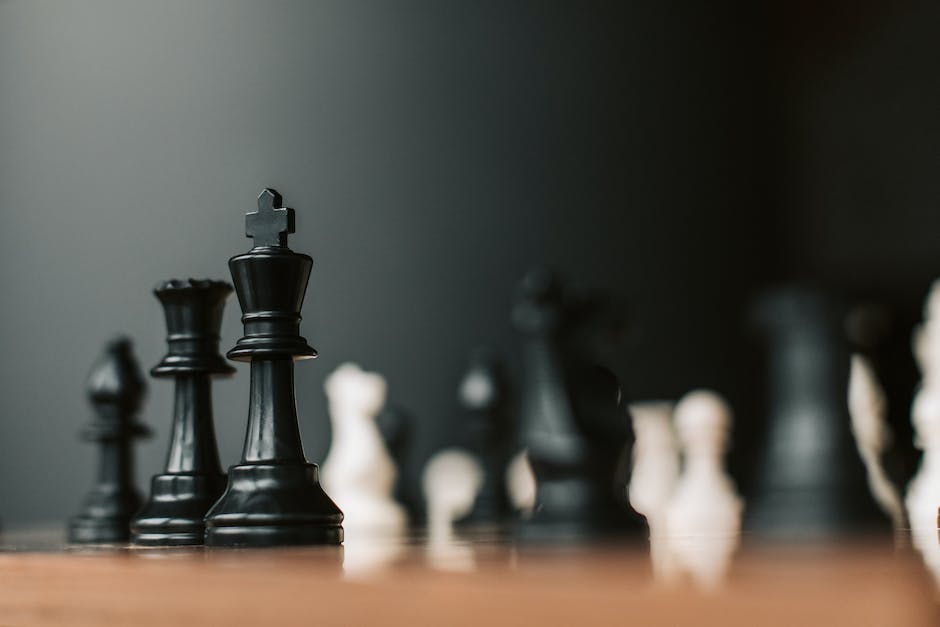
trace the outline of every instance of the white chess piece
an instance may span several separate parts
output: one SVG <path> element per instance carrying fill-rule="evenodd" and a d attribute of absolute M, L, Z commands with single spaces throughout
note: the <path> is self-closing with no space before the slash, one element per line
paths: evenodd
<path fill-rule="evenodd" d="M 705 589 L 715 589 L 724 578 L 732 556 L 738 546 L 743 504 L 723 466 L 723 458 L 727 448 L 731 422 L 731 412 L 726 402 L 718 395 L 709 391 L 700 390 L 689 393 L 678 402 L 675 412 L 676 431 L 684 452 L 684 467 L 666 511 L 666 525 L 669 543 L 679 567 L 690 574 L 695 582 Z"/>
<path fill-rule="evenodd" d="M 332 426 L 332 444 L 321 470 L 321 480 L 325 489 L 344 513 L 344 526 L 347 542 L 347 559 L 351 541 L 364 535 L 380 536 L 399 534 L 405 527 L 407 520 L 404 510 L 392 497 L 397 471 L 375 422 L 376 416 L 384 405 L 386 396 L 386 383 L 382 375 L 363 371 L 357 365 L 346 363 L 337 368 L 325 381 Z"/>
<path fill-rule="evenodd" d="M 921 386 L 915 396 L 911 411 L 915 435 L 915 444 L 924 451 L 919 469 L 908 485 L 905 502 L 914 545 L 921 553 L 926 563 L 940 586 L 940 545 L 938 541 L 938 509 L 940 505 L 940 326 L 940 281 L 933 283 L 925 309 L 925 322 L 914 331 L 913 345 L 914 353 L 922 372 Z"/>
<path fill-rule="evenodd" d="M 853 355 L 851 361 L 848 391 L 848 404 L 853 435 L 861 457 L 866 468 L 869 488 L 878 505 L 889 516 L 896 531 L 905 527 L 904 509 L 898 490 L 888 477 L 881 462 L 882 453 L 890 446 L 892 435 L 886 419 L 886 400 L 872 367 L 866 358 L 860 355 Z"/>
<path fill-rule="evenodd" d="M 940 384 L 940 326 L 938 322 L 940 318 L 940 280 L 936 280 L 932 285 L 925 304 L 924 315 L 924 323 L 915 328 L 913 336 L 913 352 L 921 371 L 923 387 L 929 387 L 935 390 Z"/>
<path fill-rule="evenodd" d="M 633 448 L 631 478 L 628 492 L 630 505 L 646 518 L 650 534 L 650 549 L 654 575 L 658 580 L 669 581 L 675 577 L 675 563 L 668 541 L 665 514 L 678 479 L 680 466 L 679 449 L 672 423 L 673 402 L 643 402 L 630 405 L 635 441 Z"/>
<path fill-rule="evenodd" d="M 484 475 L 483 467 L 477 459 L 467 452 L 457 449 L 446 449 L 437 453 L 427 462 L 422 474 L 422 487 L 426 502 L 428 522 L 428 555 L 433 567 L 443 570 L 467 571 L 476 568 L 472 548 L 457 541 L 453 531 L 455 521 L 469 514 L 483 485 Z"/>
<path fill-rule="evenodd" d="M 923 388 L 916 395 L 912 412 L 918 446 L 924 451 L 919 469 L 908 485 L 905 501 L 914 546 L 921 552 L 926 564 L 940 585 L 940 544 L 938 544 L 938 509 L 940 509 L 940 395 L 940 391 Z"/>
<path fill-rule="evenodd" d="M 516 454 L 508 464 L 505 478 L 508 496 L 513 508 L 525 517 L 531 516 L 534 512 L 536 506 L 537 488 L 536 480 L 525 450 Z"/>

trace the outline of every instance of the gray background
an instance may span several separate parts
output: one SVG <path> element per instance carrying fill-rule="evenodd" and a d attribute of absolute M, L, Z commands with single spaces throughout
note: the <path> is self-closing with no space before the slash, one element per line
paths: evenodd
<path fill-rule="evenodd" d="M 835 290 L 890 302 L 912 320 L 923 292 L 940 265 L 938 173 L 937 4 L 902 2 L 879 8 L 838 2 L 820 10 L 811 3 L 450 1 L 86 1 L 0 0 L 0 293 L 4 294 L 0 330 L 0 517 L 7 526 L 62 520 L 75 511 L 92 481 L 95 453 L 75 435 L 91 415 L 83 392 L 84 376 L 109 336 L 129 333 L 147 370 L 163 355 L 165 327 L 151 286 L 170 277 L 228 278 L 226 260 L 248 248 L 243 221 L 261 187 L 276 187 L 298 214 L 292 247 L 315 257 L 302 330 L 322 358 L 297 366 L 298 402 L 308 457 L 321 461 L 330 441 L 322 379 L 347 359 L 388 376 L 391 401 L 408 409 L 421 424 L 416 453 L 405 473 L 413 477 L 430 452 L 452 440 L 458 418 L 454 391 L 469 350 L 483 344 L 498 348 L 515 367 L 515 338 L 507 317 L 514 286 L 531 263 L 551 262 L 579 287 L 609 289 L 630 308 L 630 340 L 611 360 L 630 398 L 675 397 L 696 386 L 713 386 L 732 398 L 744 429 L 753 422 L 740 319 L 754 291 L 783 280 L 815 278 Z M 246 420 L 247 369 L 215 386 L 216 421 L 224 464 L 238 460 Z M 157 435 L 140 447 L 139 484 L 162 466 L 170 420 L 171 383 L 153 382 L 143 417 Z M 223 349 L 240 336 L 235 300 L 225 314 Z"/>

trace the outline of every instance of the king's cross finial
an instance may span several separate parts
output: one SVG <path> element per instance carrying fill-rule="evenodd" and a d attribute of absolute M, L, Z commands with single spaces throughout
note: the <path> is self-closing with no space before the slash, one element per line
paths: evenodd
<path fill-rule="evenodd" d="M 295 224 L 294 209 L 282 206 L 282 196 L 274 189 L 265 189 L 258 197 L 258 211 L 246 214 L 246 236 L 254 238 L 254 247 L 270 246 L 279 247 L 287 247 L 288 234 L 295 232 Z"/>

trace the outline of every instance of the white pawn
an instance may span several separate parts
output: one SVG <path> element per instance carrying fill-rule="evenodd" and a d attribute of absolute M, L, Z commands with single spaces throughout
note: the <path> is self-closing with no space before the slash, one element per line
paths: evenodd
<path fill-rule="evenodd" d="M 666 513 L 666 524 L 669 542 L 678 567 L 690 574 L 695 582 L 705 589 L 715 589 L 723 580 L 739 540 L 743 504 L 723 466 L 723 458 L 727 449 L 731 422 L 731 412 L 726 402 L 714 392 L 700 390 L 688 393 L 677 404 L 675 414 L 676 431 L 684 452 L 684 466 Z"/>
<path fill-rule="evenodd" d="M 426 502 L 428 521 L 428 552 L 433 567 L 444 570 L 468 571 L 476 568 L 472 548 L 457 541 L 454 532 L 454 523 L 470 513 L 483 484 L 484 476 L 483 467 L 477 459 L 467 452 L 457 449 L 446 449 L 435 454 L 427 463 L 422 474 L 422 487 Z"/>
<path fill-rule="evenodd" d="M 657 579 L 668 581 L 675 577 L 674 559 L 668 543 L 666 524 L 666 512 L 678 478 L 680 466 L 679 449 L 672 423 L 673 402 L 643 402 L 630 405 L 635 441 L 633 448 L 631 478 L 628 492 L 630 505 L 646 518 L 650 534 L 650 550 L 654 575 Z"/>
<path fill-rule="evenodd" d="M 332 444 L 322 467 L 321 474 L 323 487 L 344 513 L 344 527 L 348 541 L 363 535 L 381 536 L 397 534 L 404 530 L 407 520 L 404 510 L 392 497 L 397 471 L 375 421 L 377 415 L 385 403 L 387 385 L 381 374 L 362 371 L 356 364 L 347 363 L 340 366 L 326 379 L 324 387 L 327 395 L 332 427 Z"/>

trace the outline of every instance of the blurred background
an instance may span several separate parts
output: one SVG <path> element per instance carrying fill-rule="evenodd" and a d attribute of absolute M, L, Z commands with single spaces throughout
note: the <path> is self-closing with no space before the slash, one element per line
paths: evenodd
<path fill-rule="evenodd" d="M 918 375 L 910 351 L 910 334 L 931 281 L 940 274 L 940 39 L 940 5 L 934 2 L 715 2 L 362 0 L 161 2 L 0 0 L 0 292 L 3 296 L 0 396 L 0 516 L 5 526 L 62 521 L 77 510 L 92 481 L 97 452 L 76 435 L 92 415 L 84 393 L 85 375 L 110 336 L 128 333 L 146 370 L 165 353 L 165 324 L 151 288 L 164 278 L 228 278 L 227 258 L 249 249 L 243 221 L 262 187 L 276 187 L 298 214 L 292 249 L 310 254 L 315 263 L 304 309 L 303 333 L 322 357 L 297 365 L 298 403 L 308 458 L 322 462 L 330 437 L 322 379 L 340 363 L 351 360 L 388 377 L 390 402 L 407 410 L 417 423 L 414 451 L 403 472 L 413 481 L 427 456 L 452 441 L 459 427 L 456 387 L 473 347 L 491 345 L 518 371 L 517 340 L 509 316 L 515 285 L 533 263 L 551 263 L 574 287 L 607 290 L 628 312 L 628 333 L 609 361 L 630 399 L 674 399 L 694 387 L 712 387 L 729 398 L 738 418 L 732 469 L 745 485 L 765 410 L 752 325 L 754 304 L 766 290 L 785 284 L 812 285 L 841 311 L 869 303 L 880 312 L 877 352 L 899 446 L 901 475 L 914 468 L 908 409 Z M 239 459 L 247 414 L 247 367 L 215 386 L 216 425 L 225 466 Z M 139 486 L 163 465 L 171 417 L 172 383 L 152 380 L 143 418 L 156 435 L 139 447 Z M 242 334 L 234 299 L 225 311 L 223 350 Z"/>

